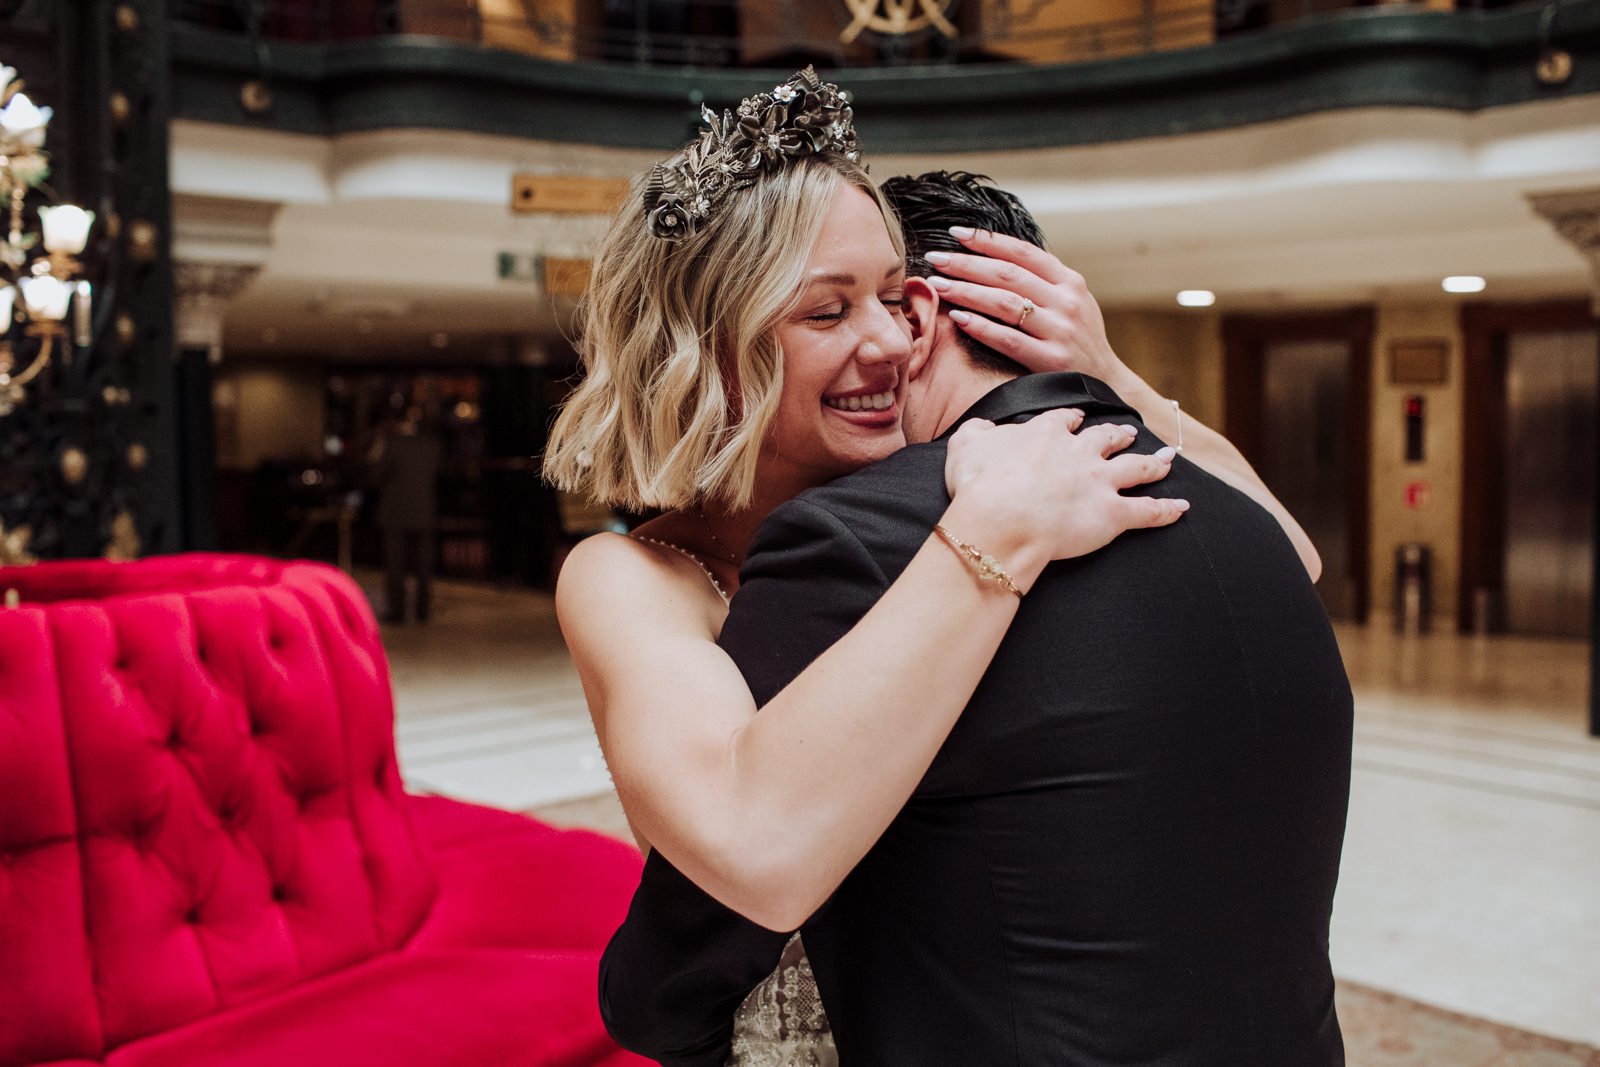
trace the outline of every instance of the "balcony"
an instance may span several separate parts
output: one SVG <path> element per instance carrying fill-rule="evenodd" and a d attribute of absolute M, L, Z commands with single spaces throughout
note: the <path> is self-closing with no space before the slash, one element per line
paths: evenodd
<path fill-rule="evenodd" d="M 374 37 L 425 36 L 556 60 L 705 68 L 822 66 L 843 67 L 1019 62 L 1045 64 L 1084 62 L 1201 46 L 1295 24 L 1364 13 L 1411 14 L 1422 12 L 1473 14 L 1508 8 L 1544 6 L 1543 0 L 1096 0 L 967 0 L 836 0 L 826 3 L 797 0 L 453 0 L 178 0 L 173 15 L 182 24 L 244 34 L 266 41 L 324 43 Z"/>
<path fill-rule="evenodd" d="M 861 105 L 873 112 L 872 145 L 878 151 L 1003 150 L 1083 144 L 1190 133 L 1351 107 L 1428 107 L 1465 111 L 1600 92 L 1600 0 L 1440 8 L 1444 1 L 1351 5 L 1330 0 L 1224 0 L 1199 6 L 1191 0 L 1065 0 L 963 1 L 943 28 L 931 21 L 904 34 L 881 33 L 866 22 L 849 42 L 851 5 L 871 1 L 717 0 L 592 4 L 569 0 L 177 0 L 173 41 L 176 117 L 327 136 L 406 126 L 657 150 L 671 148 L 693 134 L 701 103 L 727 106 L 768 81 L 774 68 L 853 67 L 848 80 Z M 1555 51 L 1571 60 L 1556 79 L 1544 79 L 1540 61 Z M 936 0 L 891 0 L 902 13 L 941 9 Z M 1084 22 L 1085 12 L 1129 12 L 1130 16 Z"/>

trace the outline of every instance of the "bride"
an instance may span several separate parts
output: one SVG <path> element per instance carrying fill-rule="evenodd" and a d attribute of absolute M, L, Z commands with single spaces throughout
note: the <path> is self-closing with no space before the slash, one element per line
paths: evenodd
<path fill-rule="evenodd" d="M 604 237 L 584 311 L 581 346 L 587 377 L 559 415 L 544 462 L 554 483 L 624 509 L 664 511 L 629 535 L 601 534 L 579 543 L 565 563 L 557 591 L 557 609 L 622 806 L 638 839 L 727 906 L 774 931 L 796 930 L 865 854 L 913 791 L 985 670 L 1020 603 L 933 535 L 885 596 L 850 632 L 759 711 L 737 669 L 716 645 L 745 551 L 764 515 L 797 493 L 885 457 L 905 444 L 898 419 L 910 334 L 903 312 L 904 250 L 897 221 L 860 163 L 849 103 L 810 69 L 708 121 L 700 138 L 655 167 Z M 1117 453 L 1133 439 L 1131 429 L 1103 425 L 1075 434 L 1082 413 L 1053 413 L 1013 427 L 968 422 L 952 439 L 945 474 L 952 499 L 941 524 L 994 557 L 1024 594 L 1048 561 L 1093 552 L 1126 530 L 1176 522 L 1184 502 L 1120 495 L 1120 490 L 1164 478 L 1169 460 Z M 751 1064 L 828 1063 L 831 1043 L 796 939 L 777 973 L 736 1015 L 734 1040 Z"/>

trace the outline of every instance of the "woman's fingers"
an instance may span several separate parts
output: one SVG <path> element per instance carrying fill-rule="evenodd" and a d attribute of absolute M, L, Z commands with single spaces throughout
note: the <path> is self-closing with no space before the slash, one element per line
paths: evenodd
<path fill-rule="evenodd" d="M 1122 504 L 1116 504 L 1123 529 L 1141 529 L 1165 526 L 1174 523 L 1191 507 L 1185 498 L 1121 497 Z"/>
<path fill-rule="evenodd" d="M 1045 425 L 1057 424 L 1067 432 L 1076 432 L 1083 423 L 1085 415 L 1081 409 L 1075 408 L 1049 409 L 1037 415 L 1030 421 L 1041 422 Z"/>
<path fill-rule="evenodd" d="M 986 230 L 952 227 L 951 232 L 963 245 L 981 258 L 1012 264 L 1042 279 L 1048 284 L 1070 281 L 1077 276 L 1054 255 L 1024 240 Z"/>
<path fill-rule="evenodd" d="M 982 315 L 959 309 L 951 309 L 950 317 L 960 330 L 987 347 L 1019 363 L 1029 370 L 1035 372 L 1058 369 L 1056 355 L 1057 346 L 1039 341 L 1030 335 L 1014 327 L 1004 325 Z"/>
<path fill-rule="evenodd" d="M 929 283 L 940 295 L 942 299 L 961 308 L 976 312 L 1020 331 L 1027 332 L 1030 327 L 1037 327 L 1039 318 L 1049 311 L 1037 298 L 1030 298 L 1008 289 L 936 276 L 928 279 Z"/>
<path fill-rule="evenodd" d="M 1128 447 L 1137 437 L 1137 428 L 1130 425 L 1103 423 L 1081 431 L 1079 435 L 1087 441 L 1098 451 L 1102 458 L 1108 458 Z"/>
<path fill-rule="evenodd" d="M 1159 481 L 1169 473 L 1175 453 L 1169 445 L 1152 454 L 1124 453 L 1110 457 L 1108 467 L 1112 484 L 1119 490 L 1126 489 Z"/>

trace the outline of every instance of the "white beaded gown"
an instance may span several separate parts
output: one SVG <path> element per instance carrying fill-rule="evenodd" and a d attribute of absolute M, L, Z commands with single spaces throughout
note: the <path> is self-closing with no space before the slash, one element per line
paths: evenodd
<path fill-rule="evenodd" d="M 747 996 L 735 1013 L 731 1053 L 726 1067 L 837 1067 L 838 1057 L 829 1025 L 799 933 L 788 941 L 776 970 Z"/>

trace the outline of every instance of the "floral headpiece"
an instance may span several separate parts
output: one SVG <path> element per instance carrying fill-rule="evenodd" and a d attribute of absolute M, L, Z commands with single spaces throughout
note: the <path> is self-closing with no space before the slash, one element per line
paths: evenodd
<path fill-rule="evenodd" d="M 702 105 L 702 116 L 707 125 L 697 141 L 653 168 L 643 194 L 643 208 L 654 236 L 674 242 L 692 235 L 708 219 L 730 192 L 753 184 L 762 172 L 781 166 L 786 159 L 832 151 L 858 162 L 860 153 L 847 96 L 835 84 L 822 82 L 811 65 L 771 91 L 743 99 L 736 113 L 725 110 L 719 115 Z"/>

